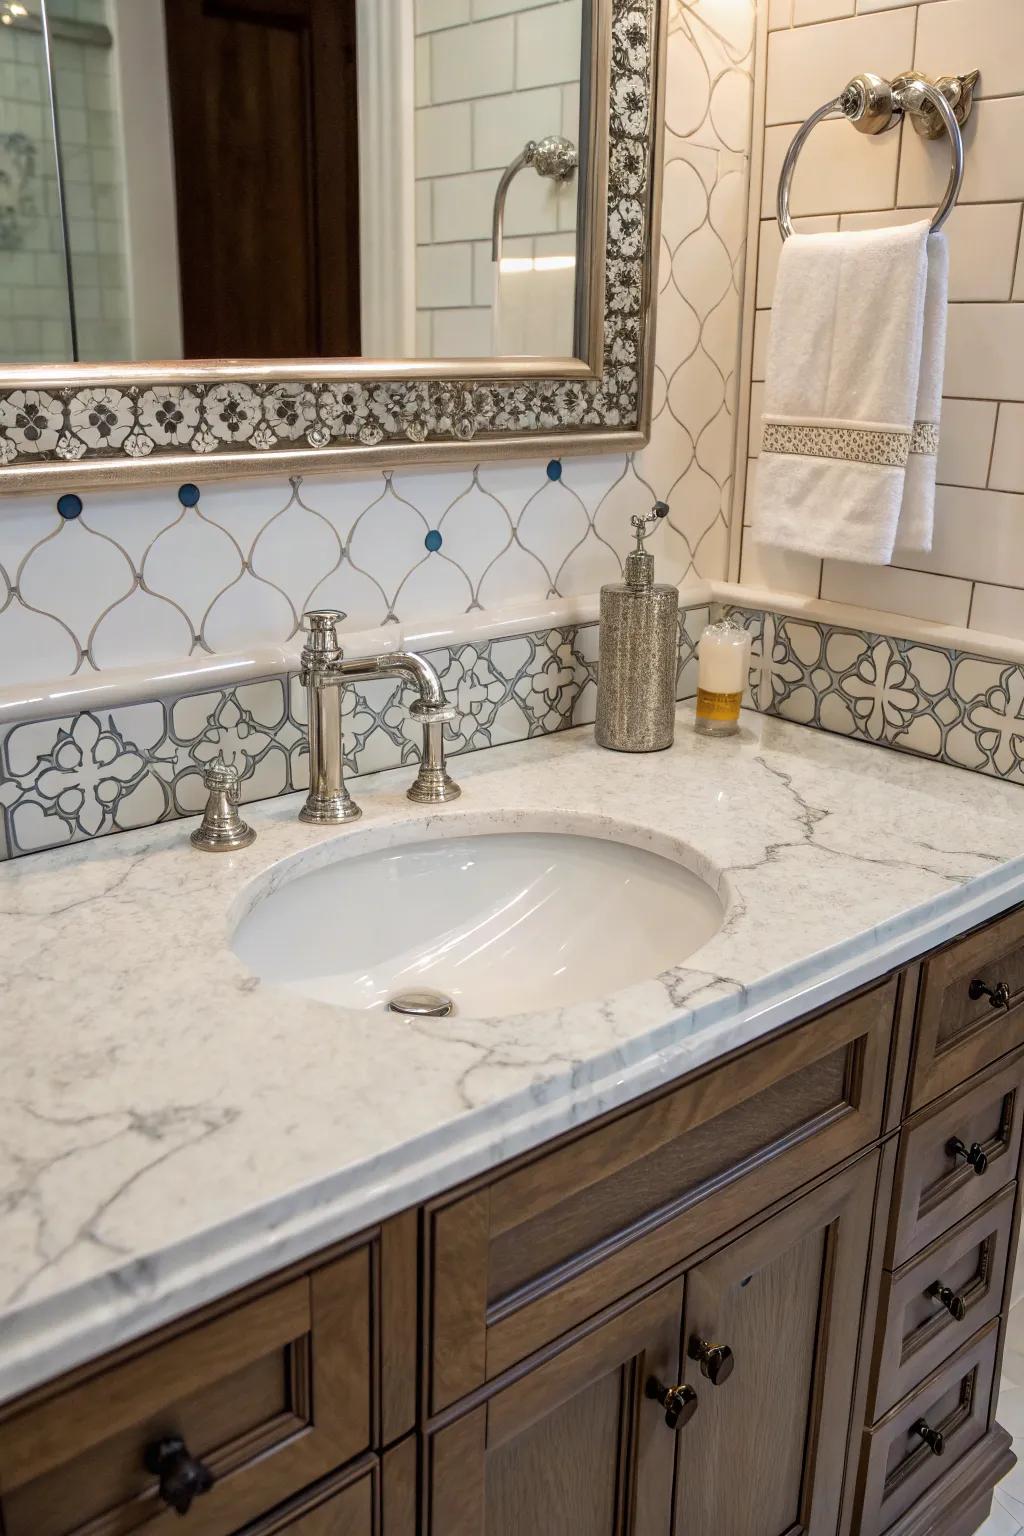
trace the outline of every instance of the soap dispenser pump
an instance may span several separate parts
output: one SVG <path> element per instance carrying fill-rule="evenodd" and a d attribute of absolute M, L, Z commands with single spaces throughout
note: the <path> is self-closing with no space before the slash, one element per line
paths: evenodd
<path fill-rule="evenodd" d="M 654 583 L 654 559 L 644 544 L 656 525 L 669 514 L 669 506 L 659 501 L 648 516 L 634 515 L 631 520 L 637 543 L 625 560 L 625 581 L 601 588 L 597 706 L 595 736 L 598 745 L 617 751 L 650 752 L 671 747 L 674 735 L 678 637 L 678 590 L 674 585 Z"/>

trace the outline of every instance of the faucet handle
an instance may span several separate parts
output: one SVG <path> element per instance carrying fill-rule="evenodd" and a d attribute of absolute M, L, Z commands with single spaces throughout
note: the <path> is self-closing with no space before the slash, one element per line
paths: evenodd
<path fill-rule="evenodd" d="M 307 685 L 309 669 L 334 666 L 342 661 L 344 654 L 338 638 L 338 626 L 347 616 L 343 611 L 334 609 L 316 609 L 306 611 L 303 616 L 302 627 L 308 638 L 303 646 L 301 656 L 301 681 Z"/>
<path fill-rule="evenodd" d="M 249 846 L 255 839 L 257 833 L 240 818 L 237 808 L 240 796 L 240 776 L 237 767 L 226 762 L 222 753 L 204 771 L 204 784 L 209 792 L 208 801 L 200 827 L 190 835 L 192 846 L 201 851 L 220 852 L 237 851 Z"/>
<path fill-rule="evenodd" d="M 336 629 L 337 625 L 347 619 L 347 614 L 343 611 L 336 609 L 314 609 L 305 611 L 303 616 L 302 627 L 305 632 L 312 634 L 329 632 Z"/>

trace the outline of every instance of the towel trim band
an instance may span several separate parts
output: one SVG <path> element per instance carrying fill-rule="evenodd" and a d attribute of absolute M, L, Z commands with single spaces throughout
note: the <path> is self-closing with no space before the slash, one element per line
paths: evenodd
<path fill-rule="evenodd" d="M 939 442 L 939 425 L 932 422 L 915 422 L 912 431 L 882 430 L 868 428 L 798 425 L 765 421 L 762 452 L 805 456 L 894 468 L 905 468 L 911 454 L 933 456 L 937 454 Z"/>

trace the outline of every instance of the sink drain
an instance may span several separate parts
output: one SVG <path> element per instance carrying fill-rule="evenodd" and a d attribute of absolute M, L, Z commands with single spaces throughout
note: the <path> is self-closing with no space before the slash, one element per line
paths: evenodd
<path fill-rule="evenodd" d="M 388 1000 L 387 1006 L 389 1011 L 399 1015 L 415 1017 L 446 1017 L 455 1012 L 453 1000 L 443 994 L 427 989 L 422 989 L 398 994 Z"/>

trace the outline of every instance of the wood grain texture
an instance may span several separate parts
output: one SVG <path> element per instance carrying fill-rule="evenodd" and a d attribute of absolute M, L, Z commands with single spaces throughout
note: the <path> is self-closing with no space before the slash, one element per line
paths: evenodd
<path fill-rule="evenodd" d="M 700 1410 L 679 1438 L 676 1520 L 689 1536 L 785 1536 L 796 1529 L 810 1536 L 832 1536 L 837 1527 L 850 1422 L 851 1391 L 858 1345 L 878 1159 L 873 1153 L 688 1273 L 683 1348 L 694 1338 L 731 1347 L 735 1358 L 734 1372 L 724 1383 L 713 1387 L 694 1360 L 686 1358 L 683 1376 L 700 1397 Z M 737 1455 L 742 1456 L 743 1476 L 737 1476 Z"/>
<path fill-rule="evenodd" d="M 943 1362 L 962 1342 L 1000 1313 L 1010 1253 L 1010 1239 L 1017 1189 L 1015 1182 L 897 1271 L 884 1276 L 880 1300 L 881 1349 L 878 1358 L 871 1416 L 877 1420 Z M 933 1283 L 947 1286 L 963 1300 L 967 1313 L 960 1321 L 928 1294 Z"/>
<path fill-rule="evenodd" d="M 369 1448 L 373 1440 L 372 1421 L 371 1310 L 370 1251 L 365 1247 L 313 1273 L 311 1280 L 313 1311 L 313 1341 L 312 1378 L 314 1423 L 333 1444 L 335 1463 L 345 1462 Z"/>
<path fill-rule="evenodd" d="M 998 1326 L 994 1321 L 967 1342 L 919 1387 L 918 1391 L 898 1405 L 873 1428 L 865 1432 L 858 1491 L 858 1536 L 879 1536 L 904 1515 L 987 1434 Z M 912 1432 L 912 1426 L 922 1418 L 946 1435 L 945 1455 L 936 1457 Z"/>
<path fill-rule="evenodd" d="M 412 1435 L 384 1452 L 381 1467 L 381 1536 L 418 1536 L 419 1474 L 417 1436 Z"/>
<path fill-rule="evenodd" d="M 433 1213 L 431 1224 L 431 1321 L 428 1340 L 431 1411 L 436 1412 L 482 1384 L 486 1374 L 486 1307 L 490 1192 L 485 1188 Z"/>
<path fill-rule="evenodd" d="M 570 1531 L 588 1536 L 669 1536 L 675 1438 L 664 1422 L 664 1409 L 643 1393 L 649 1377 L 670 1385 L 678 1380 L 683 1283 L 675 1282 L 610 1318 L 490 1396 L 486 1403 L 432 1435 L 429 1536 L 563 1536 Z M 482 1413 L 486 1431 L 481 1439 L 478 1419 Z M 478 1466 L 467 1466 L 467 1458 L 476 1455 Z"/>
<path fill-rule="evenodd" d="M 380 1248 L 380 1285 L 381 1341 L 380 1392 L 381 1444 L 388 1446 L 409 1432 L 415 1425 L 417 1406 L 417 1376 L 419 1356 L 419 1212 L 413 1209 L 386 1222 L 381 1229 Z"/>
<path fill-rule="evenodd" d="M 573 1195 L 582 1193 L 666 1143 L 720 1115 L 774 1083 L 786 1079 L 882 1025 L 887 1051 L 898 983 L 893 979 L 757 1047 L 756 1051 L 720 1067 L 709 1069 L 676 1090 L 637 1111 L 632 1111 L 497 1180 L 492 1184 L 490 1233 L 494 1239 Z"/>
<path fill-rule="evenodd" d="M 378 1466 L 375 1458 L 367 1458 L 341 1473 L 326 1479 L 254 1525 L 246 1527 L 245 1536 L 382 1536 L 378 1506 Z"/>
<path fill-rule="evenodd" d="M 431 1437 L 428 1450 L 430 1477 L 428 1491 L 428 1522 L 426 1536 L 485 1536 L 486 1501 L 485 1490 L 487 1408 L 479 1407 Z"/>
<path fill-rule="evenodd" d="M 1019 1052 L 916 1114 L 901 1132 L 896 1198 L 886 1266 L 896 1269 L 1015 1178 L 1020 1154 L 1024 1111 L 1024 1052 Z M 988 1157 L 988 1169 L 979 1177 L 969 1165 L 946 1151 L 950 1140 L 956 1136 L 968 1145 L 978 1141 Z"/>
<path fill-rule="evenodd" d="M 154 1536 L 174 1528 L 177 1517 L 159 1500 L 156 1481 L 143 1464 L 147 1446 L 176 1433 L 215 1475 L 215 1484 L 189 1511 L 189 1527 L 198 1536 L 226 1536 L 370 1448 L 372 1385 L 370 1247 L 364 1244 L 341 1258 L 120 1365 L 98 1373 L 64 1395 L 50 1398 L 8 1421 L 0 1432 L 0 1494 L 8 1536 L 123 1536 L 142 1527 Z"/>
<path fill-rule="evenodd" d="M 913 1111 L 944 1093 L 1024 1042 L 1024 927 L 1024 907 L 1017 910 L 956 941 L 936 953 L 924 964 L 914 1057 L 910 1107 Z M 1011 1010 L 994 1009 L 985 996 L 972 1000 L 969 995 L 970 982 L 977 978 L 992 986 L 1004 981 L 1010 992 Z"/>
<path fill-rule="evenodd" d="M 1016 1464 L 1009 1434 L 997 1425 L 934 1483 L 909 1511 L 891 1526 L 886 1536 L 952 1536 L 971 1536 L 981 1527 L 991 1508 L 992 1490 Z"/>
<path fill-rule="evenodd" d="M 882 1126 L 897 981 L 893 978 L 749 1053 L 702 1074 L 666 1095 L 512 1171 L 435 1214 L 431 1223 L 431 1412 L 438 1411 L 481 1384 L 475 1376 L 481 1360 L 490 1380 L 645 1282 L 871 1142 Z M 504 1289 L 539 1269 L 540 1273 L 506 1294 Z M 485 1318 L 476 1310 L 483 1288 Z"/>
<path fill-rule="evenodd" d="M 6 1423 L 0 1441 L 0 1487 L 7 1491 L 39 1477 L 115 1435 L 156 1414 L 178 1398 L 188 1398 L 206 1386 L 307 1334 L 312 1323 L 308 1281 L 299 1280 L 121 1367 L 94 1377 L 70 1393 L 32 1409 Z"/>

